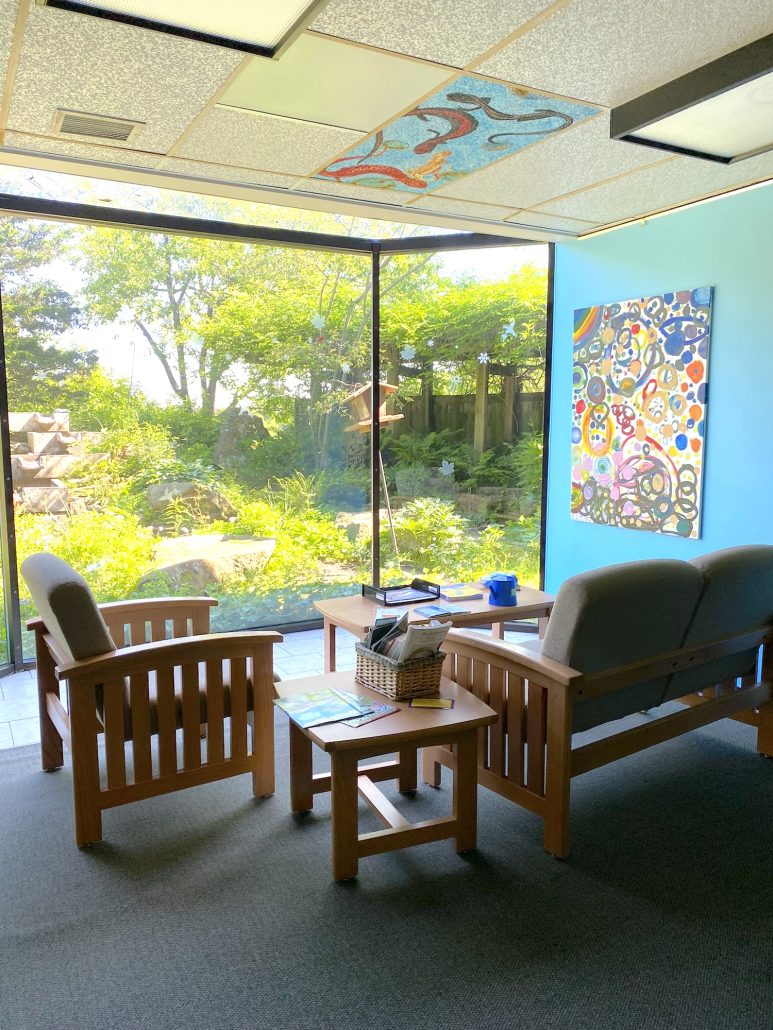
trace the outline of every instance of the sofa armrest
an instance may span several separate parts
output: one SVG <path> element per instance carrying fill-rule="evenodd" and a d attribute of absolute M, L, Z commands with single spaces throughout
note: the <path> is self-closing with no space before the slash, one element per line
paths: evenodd
<path fill-rule="evenodd" d="M 583 674 L 569 667 L 535 653 L 529 649 L 460 630 L 450 630 L 443 643 L 443 649 L 477 661 L 484 661 L 547 687 L 553 685 L 573 689 L 582 678 Z"/>

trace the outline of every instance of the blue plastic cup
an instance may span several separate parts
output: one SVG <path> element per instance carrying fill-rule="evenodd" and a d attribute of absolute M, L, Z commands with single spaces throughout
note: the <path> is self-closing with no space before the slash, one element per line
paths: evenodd
<path fill-rule="evenodd" d="M 488 577 L 489 593 L 489 603 L 493 606 L 512 606 L 516 604 L 516 595 L 517 579 L 514 574 L 497 573 Z"/>

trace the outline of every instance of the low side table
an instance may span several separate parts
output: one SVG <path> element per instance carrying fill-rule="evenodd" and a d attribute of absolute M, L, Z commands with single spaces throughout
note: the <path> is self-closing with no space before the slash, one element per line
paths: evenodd
<path fill-rule="evenodd" d="M 355 729 L 336 722 L 302 730 L 290 719 L 290 772 L 292 812 L 311 811 L 316 793 L 332 791 L 332 871 L 334 880 L 352 879 L 357 876 L 359 858 L 452 837 L 459 853 L 475 848 L 477 839 L 477 730 L 496 721 L 497 714 L 475 695 L 443 677 L 439 696 L 454 699 L 454 709 L 410 708 L 406 702 L 393 702 L 399 711 Z M 451 816 L 410 824 L 375 785 L 378 781 L 397 780 L 401 791 L 413 791 L 417 785 L 417 748 L 448 744 L 453 748 L 454 782 Z M 386 698 L 354 682 L 354 672 L 340 672 L 275 683 L 275 689 L 279 697 L 334 687 L 382 701 Z M 358 833 L 358 793 L 384 825 L 386 829 L 362 834 Z M 312 774 L 312 744 L 331 754 L 331 773 Z M 398 759 L 359 767 L 360 760 L 397 753 Z"/>
<path fill-rule="evenodd" d="M 517 604 L 513 606 L 492 606 L 484 599 L 474 599 L 459 602 L 459 608 L 469 609 L 456 615 L 443 616 L 443 620 L 450 620 L 455 627 L 464 628 L 491 624 L 493 636 L 498 639 L 504 639 L 504 626 L 506 622 L 522 619 L 537 619 L 539 623 L 539 636 L 543 637 L 554 601 L 553 595 L 528 587 L 520 587 L 517 592 Z M 374 624 L 378 603 L 359 595 L 316 600 L 313 605 L 323 617 L 324 672 L 334 671 L 336 667 L 335 629 L 341 628 L 361 639 Z M 423 605 L 410 604 L 405 606 L 411 623 L 420 623 L 430 621 L 416 613 L 416 608 Z M 488 588 L 480 587 L 487 596 Z"/>

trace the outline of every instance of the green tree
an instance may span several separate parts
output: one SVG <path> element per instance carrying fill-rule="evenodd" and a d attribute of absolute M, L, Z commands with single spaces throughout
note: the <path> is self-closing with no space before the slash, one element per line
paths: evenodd
<path fill-rule="evenodd" d="M 62 333 L 82 324 L 79 308 L 71 294 L 46 275 L 46 267 L 65 250 L 70 235 L 67 230 L 55 229 L 42 222 L 1 218 L 0 223 L 0 287 L 2 291 L 3 327 L 8 373 L 9 407 L 13 410 L 51 410 L 56 407 L 67 407 L 74 396 L 72 379 L 87 374 L 97 363 L 97 353 L 72 347 L 61 347 L 52 342 Z"/>

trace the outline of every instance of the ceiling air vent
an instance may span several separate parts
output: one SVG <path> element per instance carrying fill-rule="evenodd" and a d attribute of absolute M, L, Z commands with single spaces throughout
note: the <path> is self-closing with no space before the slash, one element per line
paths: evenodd
<path fill-rule="evenodd" d="M 52 126 L 52 131 L 68 135 L 83 136 L 94 138 L 125 142 L 129 141 L 145 123 L 99 115 L 73 111 L 57 110 Z"/>

